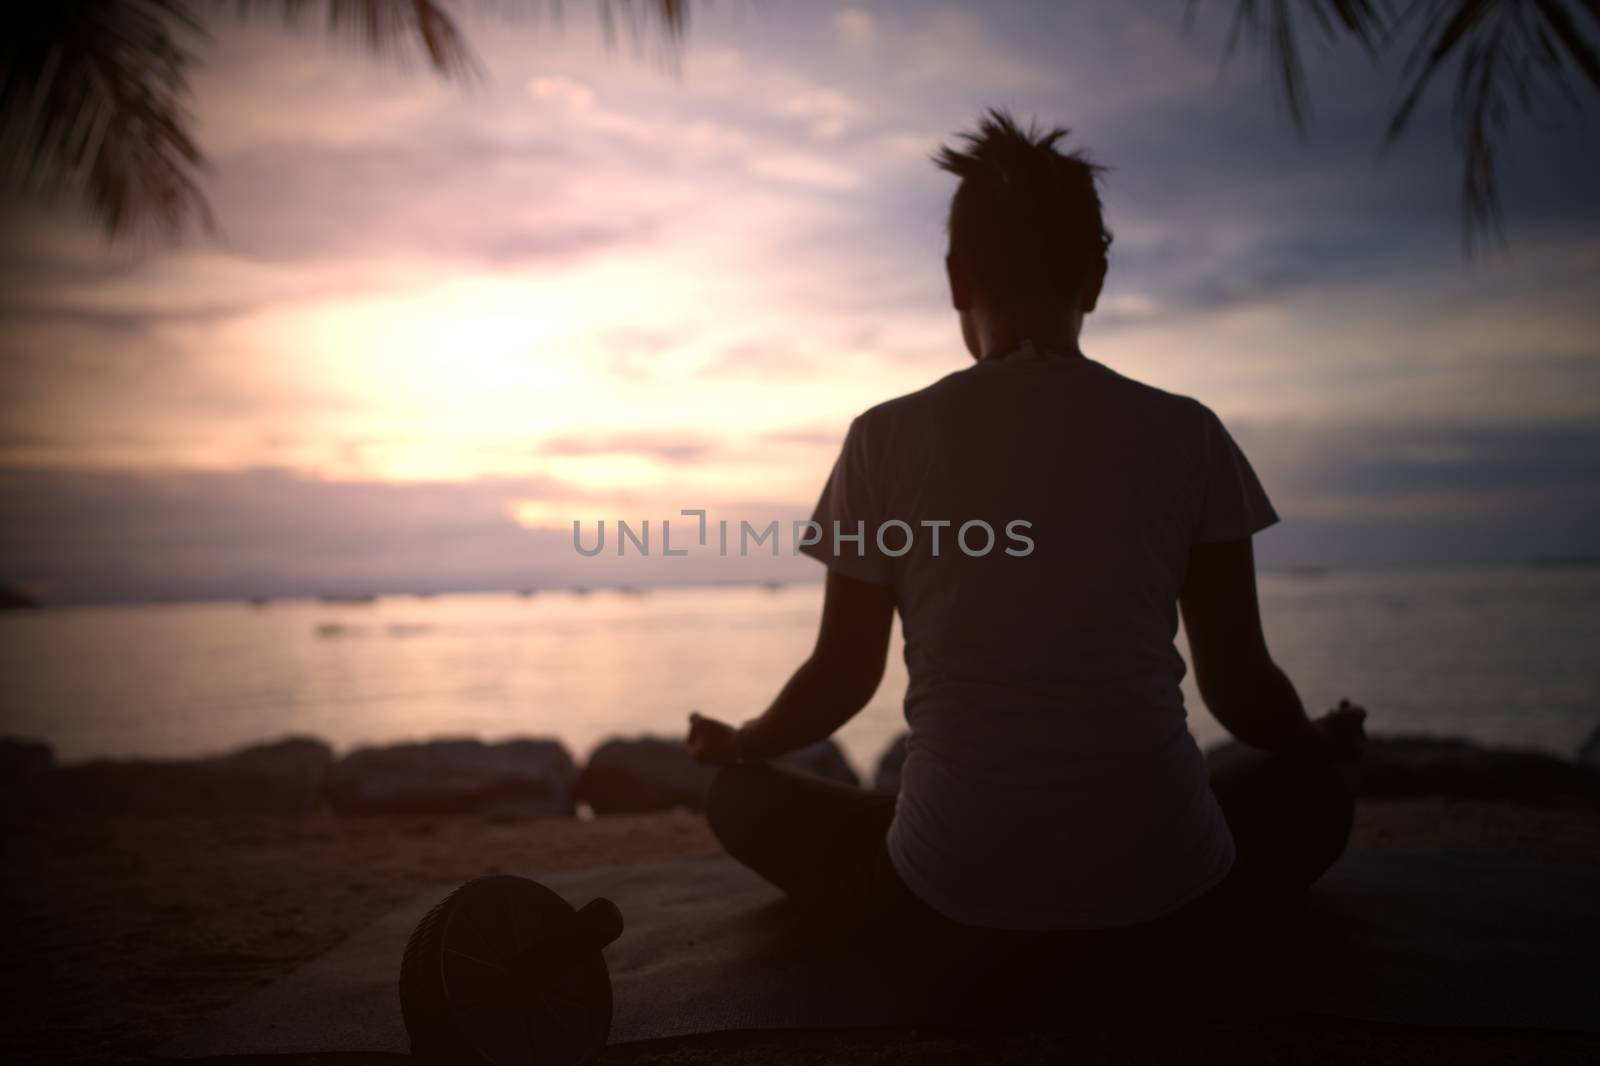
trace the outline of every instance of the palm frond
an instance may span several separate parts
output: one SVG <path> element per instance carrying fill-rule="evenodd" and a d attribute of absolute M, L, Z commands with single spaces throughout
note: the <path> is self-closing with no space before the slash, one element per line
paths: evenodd
<path fill-rule="evenodd" d="M 1585 38 L 1573 13 L 1554 0 L 1538 0 L 1535 6 L 1544 23 L 1537 31 L 1547 41 L 1552 33 L 1570 59 L 1589 80 L 1592 86 L 1600 89 L 1600 56 L 1593 42 Z M 1592 19 L 1600 20 L 1600 0 L 1588 0 L 1586 6 Z"/>
<path fill-rule="evenodd" d="M 237 0 L 238 11 L 247 16 L 264 13 L 280 16 L 285 24 L 295 28 L 319 13 L 330 36 L 349 39 L 375 55 L 403 60 L 418 48 L 430 67 L 443 79 L 461 82 L 477 80 L 483 73 L 472 49 L 447 12 L 433 0 Z"/>
<path fill-rule="evenodd" d="M 205 161 L 193 134 L 187 104 L 193 49 L 207 37 L 194 0 L 42 0 L 15 5 L 0 52 L 0 182 L 25 192 L 77 196 L 112 239 L 145 229 L 176 238 L 191 222 L 209 228 L 212 216 L 197 178 Z M 446 80 L 469 81 L 480 76 L 479 64 L 455 22 L 437 0 L 236 0 L 231 5 L 214 0 L 212 10 L 231 6 L 244 16 L 269 12 L 293 26 L 319 13 L 331 35 L 351 37 L 370 52 L 403 57 L 418 48 L 432 70 Z M 641 30 L 648 20 L 676 45 L 687 24 L 688 0 L 597 0 L 609 36 L 620 13 Z"/>
<path fill-rule="evenodd" d="M 1224 56 L 1230 59 L 1244 39 L 1262 48 L 1296 129 L 1304 131 L 1310 120 L 1310 102 L 1295 11 L 1301 8 L 1326 41 L 1344 35 L 1355 39 L 1374 58 L 1386 36 L 1388 4 L 1381 0 L 1236 0 Z M 1191 19 L 1199 0 L 1189 0 L 1185 18 Z"/>
<path fill-rule="evenodd" d="M 1389 122 L 1385 143 L 1390 144 L 1404 132 L 1428 86 L 1450 61 L 1457 63 L 1452 112 L 1456 138 L 1463 157 L 1461 200 L 1463 243 L 1469 254 L 1482 238 L 1504 242 L 1503 211 L 1498 182 L 1497 152 L 1515 110 L 1533 118 L 1549 92 L 1562 97 L 1576 108 L 1582 105 L 1577 89 L 1586 80 L 1591 89 L 1600 89 L 1600 56 L 1590 35 L 1598 28 L 1593 22 L 1581 27 L 1574 7 L 1582 4 L 1591 20 L 1600 18 L 1600 2 L 1587 0 L 1427 0 L 1416 7 L 1419 23 L 1417 39 L 1406 65 L 1407 86 Z"/>
<path fill-rule="evenodd" d="M 599 8 L 602 20 L 608 28 L 609 39 L 613 39 L 619 11 L 622 17 L 628 19 L 636 32 L 650 24 L 664 31 L 670 42 L 680 39 L 686 28 L 689 4 L 687 0 L 599 0 Z"/>
<path fill-rule="evenodd" d="M 210 218 L 196 175 L 203 157 L 191 134 L 187 103 L 191 48 L 205 36 L 184 0 L 59 0 L 53 3 L 19 5 L 8 25 L 9 37 L 0 50 L 0 160 L 8 186 L 30 193 L 76 194 L 114 238 L 147 226 L 175 235 L 191 219 L 208 226 Z"/>
<path fill-rule="evenodd" d="M 1498 180 L 1498 150 L 1515 112 L 1531 117 L 1552 92 L 1580 108 L 1579 86 L 1600 89 L 1600 0 L 1414 0 L 1391 22 L 1385 0 L 1236 0 L 1225 54 L 1230 56 L 1244 38 L 1263 48 L 1296 128 L 1303 131 L 1309 119 L 1309 101 L 1293 8 L 1303 9 L 1327 37 L 1352 37 L 1375 57 L 1402 35 L 1415 34 L 1402 74 L 1403 90 L 1388 122 L 1383 144 L 1390 146 L 1408 127 L 1428 87 L 1446 66 L 1457 63 L 1451 119 L 1462 158 L 1461 207 L 1463 244 L 1468 253 L 1486 236 L 1503 242 L 1503 211 Z M 1198 0 L 1191 0 L 1185 19 L 1190 19 Z"/>
<path fill-rule="evenodd" d="M 607 48 L 615 47 L 619 41 L 619 25 L 626 25 L 630 41 L 637 47 L 647 40 L 655 42 L 659 47 L 657 57 L 664 67 L 676 73 L 681 56 L 680 46 L 687 27 L 689 0 L 595 0 Z M 552 0 L 554 10 L 559 13 L 563 0 Z"/>

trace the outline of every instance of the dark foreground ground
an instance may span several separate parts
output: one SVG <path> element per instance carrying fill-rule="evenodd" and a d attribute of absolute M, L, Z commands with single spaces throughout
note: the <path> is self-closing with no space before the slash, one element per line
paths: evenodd
<path fill-rule="evenodd" d="M 114 819 L 44 818 L 3 824 L 3 944 L 0 948 L 0 1063 L 123 1063 L 146 1062 L 150 1051 L 242 995 L 271 982 L 431 885 L 498 871 L 516 873 L 713 854 L 717 846 L 698 814 L 618 815 L 586 823 L 563 819 L 512 821 L 470 817 L 155 817 Z M 723 1034 L 611 1048 L 602 1062 L 638 1066 L 759 1063 L 877 1064 L 1010 1062 L 1155 1063 L 1600 1063 L 1600 1035 L 1417 1029 L 1320 1022 L 952 1037 L 912 1030 Z M 1588 863 L 1600 862 L 1600 818 L 1593 810 L 1536 808 L 1480 801 L 1419 800 L 1362 804 L 1351 851 L 1372 854 L 1504 855 Z M 360 1066 L 349 1056 L 321 1061 Z"/>

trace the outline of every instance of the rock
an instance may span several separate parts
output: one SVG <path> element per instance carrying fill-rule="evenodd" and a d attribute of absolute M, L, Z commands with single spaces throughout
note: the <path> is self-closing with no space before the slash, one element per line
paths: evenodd
<path fill-rule="evenodd" d="M 880 756 L 874 773 L 873 786 L 877 791 L 899 792 L 901 771 L 908 749 L 909 734 L 903 731 L 891 743 Z"/>
<path fill-rule="evenodd" d="M 7 582 L 0 582 L 0 610 L 37 610 L 43 606 L 42 601 L 31 591 L 23 586 Z"/>
<path fill-rule="evenodd" d="M 333 811 L 340 814 L 495 814 L 526 817 L 543 816 L 571 816 L 574 812 L 575 764 L 562 743 L 547 739 L 520 739 L 490 745 L 474 739 L 442 739 L 428 742 L 357 749 L 334 765 L 326 791 Z"/>
<path fill-rule="evenodd" d="M 1540 752 L 1483 747 L 1465 740 L 1399 736 L 1371 739 L 1361 769 L 1361 797 L 1365 799 L 1405 799 L 1429 796 L 1505 801 L 1543 806 L 1600 805 L 1600 770 Z"/>
<path fill-rule="evenodd" d="M 603 743 L 591 753 L 578 778 L 576 794 L 579 801 L 588 803 L 596 814 L 652 812 L 684 807 L 694 811 L 702 809 L 705 794 L 715 773 L 714 768 L 695 763 L 683 741 L 656 737 L 640 737 L 632 739 L 614 738 Z"/>
<path fill-rule="evenodd" d="M 635 738 L 613 738 L 600 745 L 591 755 L 579 776 L 576 798 L 589 804 L 596 814 L 639 813 L 683 808 L 700 811 L 716 769 L 694 762 L 682 740 L 648 736 Z M 781 757 L 775 762 L 856 787 L 860 782 L 838 747 L 830 738 Z"/>
<path fill-rule="evenodd" d="M 1600 771 L 1543 752 L 1485 747 L 1462 739 L 1415 736 L 1370 737 L 1361 767 L 1359 798 L 1365 800 L 1405 800 L 1432 797 L 1509 802 L 1534 806 L 1600 806 Z M 1231 741 L 1208 748 L 1207 759 L 1215 764 L 1240 745 Z"/>
<path fill-rule="evenodd" d="M 831 739 L 826 739 L 780 757 L 777 762 L 823 778 L 860 788 L 861 782 L 836 743 Z"/>
<path fill-rule="evenodd" d="M 54 755 L 50 746 L 42 742 L 17 737 L 0 737 L 0 787 L 9 788 L 37 774 L 51 769 L 54 765 Z"/>
<path fill-rule="evenodd" d="M 37 776 L 25 805 L 45 813 L 165 815 L 302 814 L 319 809 L 333 753 L 325 743 L 311 738 L 294 737 L 211 758 L 178 761 L 130 760 L 100 760 L 59 766 Z"/>
<path fill-rule="evenodd" d="M 1539 752 L 1486 748 L 1463 740 L 1420 737 L 1377 737 L 1370 739 L 1360 781 L 1363 799 L 1400 799 L 1429 796 L 1500 800 L 1539 805 L 1600 804 L 1600 729 L 1585 745 L 1585 757 L 1594 761 L 1584 766 Z M 872 786 L 879 791 L 897 792 L 910 735 L 901 732 L 879 757 Z M 1237 744 L 1231 741 L 1212 747 L 1207 755 Z"/>

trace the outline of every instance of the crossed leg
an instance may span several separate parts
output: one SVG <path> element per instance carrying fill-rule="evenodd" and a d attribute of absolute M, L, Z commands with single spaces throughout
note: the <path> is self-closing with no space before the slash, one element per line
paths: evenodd
<path fill-rule="evenodd" d="M 1337 860 L 1347 847 L 1353 821 L 1355 797 L 1355 764 L 1307 765 L 1230 742 L 1210 750 L 1207 757 L 1211 788 L 1224 814 L 1236 846 L 1237 859 L 1230 878 L 1242 892 L 1280 907 L 1294 904 Z"/>
<path fill-rule="evenodd" d="M 720 768 L 706 798 L 706 813 L 711 828 L 727 853 L 784 891 L 810 920 L 843 925 L 862 920 L 885 905 L 894 887 L 883 841 L 895 809 L 896 795 L 842 784 L 773 763 L 757 762 Z"/>
<path fill-rule="evenodd" d="M 1208 756 L 1212 787 L 1236 842 L 1236 865 L 1220 885 L 1178 911 L 1139 925 L 1102 930 L 1034 931 L 989 930 L 963 925 L 935 912 L 903 885 L 888 860 L 884 839 L 895 808 L 896 796 L 852 787 L 777 765 L 758 763 L 722 768 L 714 780 L 705 806 L 710 827 L 730 855 L 785 892 L 820 932 L 849 933 L 879 923 L 938 943 L 950 971 L 941 996 L 966 1008 L 976 992 L 1005 1000 L 1020 989 L 1041 990 L 1065 973 L 1083 1015 L 1127 1005 L 1118 990 L 1131 990 L 1142 1010 L 1160 1012 L 1192 995 L 1193 974 L 1204 971 L 1215 1000 L 1230 1009 L 1255 1010 L 1264 979 L 1256 961 L 1273 925 L 1342 854 L 1348 841 L 1354 808 L 1353 778 L 1346 767 L 1305 765 L 1230 743 Z M 1045 1003 L 991 1004 L 995 1011 L 1058 1011 L 1063 1001 L 1059 980 Z"/>

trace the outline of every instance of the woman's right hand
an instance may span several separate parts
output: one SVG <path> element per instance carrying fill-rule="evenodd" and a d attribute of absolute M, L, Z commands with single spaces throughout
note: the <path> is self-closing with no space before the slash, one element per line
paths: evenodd
<path fill-rule="evenodd" d="M 1368 711 L 1341 698 L 1339 705 L 1312 722 L 1322 738 L 1322 747 L 1328 756 L 1338 762 L 1358 762 L 1362 756 L 1367 741 L 1363 723 Z"/>
<path fill-rule="evenodd" d="M 686 742 L 691 757 L 698 763 L 713 766 L 725 766 L 741 761 L 741 753 L 737 729 L 726 723 L 692 711 L 689 717 L 690 726 Z"/>

